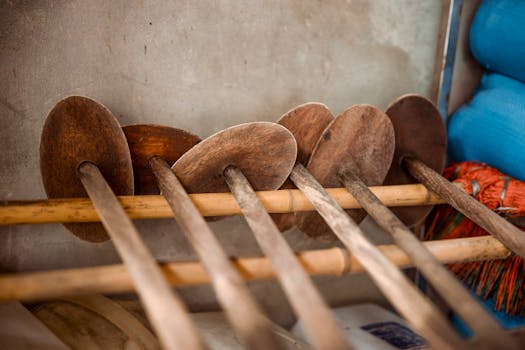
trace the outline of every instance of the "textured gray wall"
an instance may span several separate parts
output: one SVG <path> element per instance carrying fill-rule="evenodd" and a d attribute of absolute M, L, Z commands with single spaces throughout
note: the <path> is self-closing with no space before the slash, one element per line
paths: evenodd
<path fill-rule="evenodd" d="M 429 93 L 440 11 L 440 0 L 279 1 L 107 1 L 1 1 L 0 10 L 0 160 L 0 198 L 4 200 L 41 198 L 45 196 L 39 173 L 38 146 L 41 129 L 47 112 L 62 97 L 73 94 L 87 95 L 100 101 L 110 108 L 123 124 L 140 123 L 159 123 L 188 129 L 204 137 L 231 125 L 256 120 L 274 121 L 293 106 L 309 101 L 324 101 L 336 114 L 353 103 L 369 103 L 384 107 L 396 96 L 408 92 Z M 80 241 L 59 225 L 30 225 L 14 227 L 0 227 L 0 267 L 9 270 L 32 270 L 114 263 L 119 261 L 111 243 L 93 244 Z M 136 223 L 152 251 L 160 259 L 187 259 L 195 257 L 191 249 L 171 220 Z M 318 283 L 329 300 L 335 304 L 365 300 L 382 300 L 366 276 L 339 278 L 319 278 Z M 212 224 L 229 253 L 239 256 L 259 254 L 258 247 L 240 216 Z M 291 317 L 288 306 L 282 303 L 282 293 L 274 283 L 260 282 L 252 284 L 254 292 L 280 323 L 289 324 Z M 216 308 L 213 294 L 206 286 L 182 290 L 193 309 Z M 285 234 L 296 250 L 324 246 L 310 240 L 299 232 L 293 231 Z"/>

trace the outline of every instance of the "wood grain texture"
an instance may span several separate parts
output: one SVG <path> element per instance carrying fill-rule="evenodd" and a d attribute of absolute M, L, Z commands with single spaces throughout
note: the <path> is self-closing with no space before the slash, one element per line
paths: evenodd
<path fill-rule="evenodd" d="M 92 295 L 88 296 L 63 298 L 34 306 L 32 312 L 48 327 L 73 349 L 103 348 L 114 349 L 128 349 L 132 347 L 136 349 L 150 350 L 160 349 L 160 344 L 153 334 L 137 319 L 130 313 L 117 303 L 101 295 Z"/>
<path fill-rule="evenodd" d="M 109 265 L 105 266 L 9 274 L 0 275 L 0 301 L 18 300 L 30 302 L 74 295 L 83 295 L 95 293 L 121 293 L 134 292 L 135 288 L 125 265 Z M 508 258 L 512 253 L 499 240 L 490 236 L 476 237 L 423 242 L 423 245 L 443 264 Z M 341 276 L 348 273 L 363 273 L 366 269 L 346 249 L 330 248 L 331 249 L 310 250 L 296 253 L 296 257 L 306 271 L 311 275 L 322 275 Z M 172 286 L 190 286 L 210 283 L 210 279 L 204 267 L 198 262 L 172 262 L 160 264 L 160 267 L 165 277 Z M 250 257 L 248 258 L 232 258 L 232 263 L 246 281 L 275 278 L 275 271 L 266 257 Z M 396 245 L 383 245 L 377 247 L 388 259 L 401 268 L 413 267 L 413 261 Z"/>
<path fill-rule="evenodd" d="M 391 167 L 384 181 L 385 185 L 409 184 L 417 182 L 401 166 L 402 156 L 409 155 L 417 158 L 439 173 L 443 172 L 446 154 L 446 129 L 439 112 L 432 102 L 422 96 L 410 94 L 398 98 L 387 108 L 386 112 L 394 127 L 396 147 Z M 393 209 L 394 213 L 409 227 L 420 225 L 431 210 L 433 206 L 406 209 L 402 208 Z"/>
<path fill-rule="evenodd" d="M 277 277 L 283 288 L 296 314 L 304 326 L 317 349 L 350 349 L 340 328 L 331 312 L 313 283 L 299 263 L 290 247 L 257 197 L 255 192 L 246 178 L 238 168 L 229 166 L 224 173 L 225 179 L 237 201 L 263 253 L 267 256 L 276 272 Z"/>
<path fill-rule="evenodd" d="M 459 190 L 451 183 L 421 161 L 410 157 L 404 157 L 403 163 L 410 174 L 420 181 L 426 186 L 440 195 L 445 201 L 502 242 L 506 246 L 515 253 L 525 259 L 525 233 L 507 221 L 467 194 Z"/>
<path fill-rule="evenodd" d="M 240 274 L 234 267 L 217 239 L 193 203 L 166 161 L 156 156 L 151 158 L 149 163 L 163 194 L 166 198 L 173 212 L 178 223 L 205 267 L 207 273 L 210 277 L 219 302 L 224 310 L 236 333 L 248 349 L 278 349 L 279 346 L 270 328 L 270 324 L 251 295 Z"/>
<path fill-rule="evenodd" d="M 296 107 L 286 113 L 278 119 L 277 123 L 283 126 L 291 132 L 295 138 L 297 143 L 297 162 L 305 165 L 307 164 L 320 136 L 328 125 L 334 120 L 334 116 L 327 106 L 321 103 L 311 102 Z"/>
<path fill-rule="evenodd" d="M 311 156 L 307 168 L 314 178 L 325 187 L 341 187 L 340 174 L 346 168 L 351 169 L 368 185 L 380 185 L 387 173 L 391 163 L 395 145 L 392 125 L 387 116 L 381 110 L 369 105 L 357 105 L 347 109 L 334 120 L 323 132 Z M 296 213 L 296 219 L 299 229 L 314 238 L 326 240 L 336 239 L 332 231 L 319 214 L 315 212 Z M 362 210 L 349 210 L 348 213 L 356 222 L 360 222 L 367 214 Z"/>
<path fill-rule="evenodd" d="M 405 275 L 376 248 L 365 236 L 359 227 L 346 213 L 326 192 L 304 166 L 297 164 L 289 177 L 295 184 L 309 199 L 322 217 L 330 226 L 333 231 L 355 258 L 359 260 L 380 290 L 401 315 L 410 323 L 415 330 L 429 341 L 433 347 L 440 349 L 463 349 L 467 347 L 442 314 L 439 309 L 430 302 L 408 279 Z"/>
<path fill-rule="evenodd" d="M 5 302 L 0 304 L 0 338 L 0 343 L 3 349 L 12 350 L 32 350 L 36 349 L 41 350 L 72 350 L 62 340 L 32 314 L 25 306 L 18 302 Z"/>
<path fill-rule="evenodd" d="M 292 134 L 285 128 L 275 123 L 263 122 L 254 122 L 234 126 L 219 132 L 209 137 L 195 146 L 187 152 L 171 167 L 186 190 L 190 193 L 228 192 L 228 187 L 224 179 L 223 172 L 228 166 L 236 166 L 242 171 L 256 190 L 269 190 L 279 188 L 287 178 L 295 162 L 297 151 L 297 146 Z"/>
<path fill-rule="evenodd" d="M 518 349 L 518 347 L 509 336 L 505 335 L 501 326 L 480 304 L 454 275 L 435 258 L 394 213 L 387 208 L 368 188 L 355 174 L 348 170 L 342 175 L 344 185 L 382 229 L 389 233 L 395 242 L 410 258 L 416 267 L 457 315 L 467 324 L 474 333 L 474 337 L 484 339 L 482 347 L 496 349 L 503 345 L 506 349 Z"/>
<path fill-rule="evenodd" d="M 323 131 L 334 119 L 333 115 L 326 105 L 319 103 L 310 102 L 299 106 L 289 111 L 279 118 L 277 123 L 287 128 L 294 136 L 297 143 L 297 159 L 296 161 L 306 166 L 310 158 L 312 152 Z M 280 231 L 283 232 L 288 230 L 295 226 L 295 213 L 287 213 L 285 214 L 272 214 L 271 216 Z M 281 189 L 290 189 L 295 187 L 290 180 L 286 180 Z"/>
<path fill-rule="evenodd" d="M 77 170 L 81 163 L 87 161 L 97 165 L 114 192 L 119 195 L 133 195 L 133 173 L 131 159 L 125 137 L 116 119 L 106 107 L 86 97 L 78 96 L 71 96 L 62 100 L 49 112 L 43 128 L 40 146 L 40 166 L 44 187 L 49 198 L 63 198 L 86 197 L 86 192 L 79 179 Z M 103 228 L 100 224 L 65 224 L 67 228 L 81 239 L 92 242 L 100 242 L 109 239 Z"/>
<path fill-rule="evenodd" d="M 138 232 L 118 202 L 116 197 L 95 164 L 84 162 L 79 168 L 80 178 L 100 217 L 104 227 L 113 241 L 117 250 L 128 270 L 137 290 L 149 319 L 157 333 L 163 346 L 168 349 L 205 349 L 204 345 L 201 341 L 185 307 L 181 300 L 175 296 L 161 272 L 156 262 L 147 249 Z"/>
<path fill-rule="evenodd" d="M 95 222 L 100 220 L 89 198 L 75 198 L 73 199 L 60 199 L 17 201 L 4 202 L 0 204 L 0 225 L 70 222 Z M 387 186 L 374 186 L 369 188 L 386 206 L 410 206 L 440 204 L 446 203 L 419 183 L 411 185 Z M 173 218 L 173 213 L 164 197 L 157 195 L 150 195 L 146 196 L 122 196 L 117 199 L 131 219 L 150 219 Z M 275 213 L 282 213 L 313 210 L 313 206 L 299 190 L 291 190 L 265 191 L 258 191 L 257 195 L 268 212 Z M 201 214 L 205 216 L 216 216 L 238 214 L 242 213 L 231 193 L 202 193 L 189 195 Z M 362 207 L 344 188 L 327 188 L 326 190 L 339 205 L 346 209 L 354 209 Z"/>
<path fill-rule="evenodd" d="M 195 145 L 201 141 L 200 137 L 184 130 L 165 126 L 149 124 L 138 124 L 121 127 L 124 133 L 130 150 L 133 168 L 135 183 L 135 194 L 158 194 L 160 193 L 154 176 L 148 163 L 151 156 L 158 156 L 165 160 L 169 164 L 173 164 L 186 152 Z"/>

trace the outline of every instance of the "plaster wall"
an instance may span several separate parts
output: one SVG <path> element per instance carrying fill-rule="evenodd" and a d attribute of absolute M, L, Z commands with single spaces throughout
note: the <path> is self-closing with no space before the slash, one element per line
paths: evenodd
<path fill-rule="evenodd" d="M 248 121 L 274 121 L 293 106 L 310 101 L 319 101 L 328 105 L 336 114 L 354 103 L 371 103 L 383 108 L 394 98 L 404 93 L 413 92 L 429 95 L 441 5 L 438 0 L 264 1 L 156 1 L 152 0 L 80 1 L 3 1 L 0 6 L 0 200 L 45 198 L 39 171 L 38 149 L 40 134 L 46 114 L 63 97 L 73 94 L 87 95 L 105 104 L 118 118 L 121 124 L 156 123 L 184 128 L 204 137 L 229 126 Z M 23 271 L 117 263 L 119 259 L 111 243 L 93 244 L 81 241 L 57 224 L 0 227 L 0 268 L 9 271 Z M 141 235 L 159 260 L 186 260 L 196 258 L 188 243 L 171 220 L 137 222 Z M 366 300 L 383 303 L 381 295 L 365 275 L 339 278 L 326 277 L 315 280 L 331 304 L 353 303 Z M 240 256 L 261 254 L 242 217 L 234 217 L 211 224 L 230 255 Z M 291 324 L 293 317 L 280 289 L 274 282 L 256 282 L 250 287 L 275 320 L 284 325 Z M 208 310 L 218 308 L 209 286 L 180 289 L 192 310 Z M 293 229 L 284 235 L 296 250 L 329 246 L 311 240 Z M 383 240 L 377 233 L 374 239 Z"/>

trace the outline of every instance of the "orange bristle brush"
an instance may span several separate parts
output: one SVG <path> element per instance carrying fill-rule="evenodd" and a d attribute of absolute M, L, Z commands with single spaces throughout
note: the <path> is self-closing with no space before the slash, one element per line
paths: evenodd
<path fill-rule="evenodd" d="M 494 311 L 502 311 L 509 316 L 525 316 L 525 267 L 524 260 L 518 256 L 512 256 L 506 259 L 490 260 L 477 262 L 452 264 L 448 267 L 477 295 L 483 300 L 488 300 L 494 307 Z M 506 217 L 516 217 L 525 216 L 525 183 L 511 178 L 505 175 L 498 170 L 482 163 L 472 162 L 464 162 L 451 164 L 444 172 L 444 176 L 450 180 L 461 184 L 465 190 L 489 208 Z M 429 216 L 425 240 L 455 238 L 487 235 L 490 234 L 448 205 L 440 205 L 434 209 L 433 215 Z"/>

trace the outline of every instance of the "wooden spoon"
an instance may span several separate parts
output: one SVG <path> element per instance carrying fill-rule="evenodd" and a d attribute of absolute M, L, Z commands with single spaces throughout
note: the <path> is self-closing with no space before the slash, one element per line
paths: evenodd
<path fill-rule="evenodd" d="M 174 165 L 173 169 L 185 187 L 194 192 L 212 192 L 223 191 L 230 188 L 239 205 L 263 252 L 270 260 L 294 310 L 302 320 L 314 343 L 320 349 L 349 349 L 346 341 L 332 314 L 267 212 L 255 193 L 254 188 L 258 190 L 276 189 L 284 183 L 296 159 L 297 147 L 292 134 L 279 124 L 261 122 L 238 125 L 220 132 L 201 142 L 181 157 Z"/>
<path fill-rule="evenodd" d="M 516 227 L 467 194 L 459 190 L 455 186 L 440 175 L 444 165 L 446 138 L 444 124 L 436 107 L 424 97 L 416 95 L 406 95 L 397 99 L 388 107 L 386 112 L 393 123 L 396 137 L 396 150 L 393 163 L 385 182 L 387 184 L 411 183 L 415 179 L 437 194 L 456 209 L 497 238 L 512 251 L 525 259 L 525 235 Z M 395 210 L 407 224 L 421 222 L 428 212 L 428 208 L 421 211 L 419 216 L 407 216 L 402 212 Z"/>
<path fill-rule="evenodd" d="M 184 130 L 158 125 L 151 125 L 137 124 L 122 127 L 128 143 L 132 161 L 133 169 L 133 175 L 135 179 L 135 194 L 139 195 L 156 194 L 160 193 L 157 183 L 149 165 L 149 161 L 153 155 L 158 156 L 163 159 L 169 164 L 173 164 L 177 160 L 186 152 L 195 145 L 201 141 L 200 137 Z"/>
<path fill-rule="evenodd" d="M 183 154 L 182 150 L 190 151 L 192 145 L 196 144 L 197 137 L 183 130 L 159 125 L 132 125 L 124 128 L 129 141 L 134 145 L 131 149 L 133 159 L 141 160 L 134 165 L 141 170 L 142 184 L 151 189 L 156 186 L 152 185 L 149 180 L 157 181 L 176 218 L 183 231 L 202 261 L 207 273 L 211 279 L 219 301 L 231 323 L 246 346 L 251 349 L 275 349 L 280 348 L 270 328 L 269 323 L 255 302 L 241 276 L 231 262 L 215 236 L 193 203 L 166 161 L 162 156 L 167 154 L 173 163 Z M 172 147 L 172 151 L 166 150 L 165 145 Z"/>
<path fill-rule="evenodd" d="M 439 310 L 409 281 L 407 277 L 370 242 L 354 220 L 329 196 L 321 185 L 304 166 L 297 164 L 292 171 L 291 179 L 305 194 L 328 225 L 354 256 L 363 265 L 382 292 L 403 317 L 434 346 L 441 349 L 452 349 L 463 348 L 467 345 L 462 341 Z M 386 175 L 394 150 L 393 128 L 387 117 L 376 113 L 374 107 L 366 105 L 359 105 L 345 111 L 332 122 L 324 132 L 312 154 L 308 167 L 313 170 L 323 183 L 333 186 L 340 185 L 340 173 L 350 170 L 361 178 L 379 181 Z M 309 225 L 309 221 L 301 221 L 298 215 L 298 226 L 312 232 L 316 229 Z M 358 219 L 363 216 L 358 214 Z"/>
<path fill-rule="evenodd" d="M 297 164 L 289 177 L 295 184 L 309 199 L 316 209 L 330 226 L 337 237 L 341 240 L 354 256 L 365 268 L 380 289 L 406 320 L 434 346 L 439 349 L 460 349 L 467 348 L 435 306 L 419 292 L 400 270 L 379 251 L 366 237 L 359 227 L 311 175 L 304 166 Z"/>
<path fill-rule="evenodd" d="M 43 129 L 40 148 L 40 162 L 45 189 L 50 197 L 81 196 L 87 192 L 95 207 L 104 227 L 114 243 L 117 250 L 128 269 L 154 328 L 155 328 L 162 344 L 168 349 L 203 349 L 204 347 L 190 318 L 182 302 L 175 296 L 158 266 L 141 239 L 137 231 L 119 203 L 110 185 L 114 185 L 117 189 L 133 187 L 133 179 L 131 175 L 131 159 L 124 135 L 116 119 L 106 107 L 88 98 L 79 96 L 71 96 L 59 102 L 48 115 Z M 78 237 L 93 241 L 99 241 L 107 239 L 99 227 L 91 226 L 84 230 L 80 223 L 75 226 L 68 226 Z M 119 184 L 123 178 L 126 184 Z"/>
<path fill-rule="evenodd" d="M 401 166 L 400 161 L 404 155 L 411 154 L 419 159 L 437 172 L 442 173 L 444 169 L 446 153 L 446 130 L 439 113 L 435 107 L 425 98 L 421 99 L 416 95 L 405 95 L 394 101 L 388 108 L 386 113 L 390 118 L 394 126 L 396 148 L 393 161 L 384 182 L 386 184 L 408 184 L 416 182 Z M 420 206 L 409 208 L 394 208 L 390 209 L 408 226 L 413 227 L 421 224 L 434 206 Z"/>
<path fill-rule="evenodd" d="M 71 96 L 59 102 L 51 111 L 47 117 L 41 137 L 40 150 L 40 165 L 43 183 L 47 194 L 49 198 L 68 198 L 87 197 L 86 191 L 79 176 L 78 169 L 82 162 L 90 162 L 97 165 L 116 195 L 130 195 L 134 193 L 132 165 L 128 146 L 117 121 L 105 107 L 88 98 L 77 96 Z M 70 231 L 81 239 L 92 242 L 98 242 L 107 241 L 109 237 L 101 224 L 96 223 L 82 224 L 64 224 Z"/>
<path fill-rule="evenodd" d="M 343 165 L 354 170 L 363 181 L 369 186 L 381 185 L 389 167 L 394 149 L 393 132 L 391 124 L 387 120 L 379 118 L 369 118 L 374 108 L 371 106 L 363 105 L 359 107 L 362 113 L 356 116 L 348 110 L 344 112 L 328 125 L 318 140 L 311 157 L 307 169 L 316 180 L 325 187 L 329 188 L 341 186 L 339 171 Z M 296 218 L 299 229 L 315 239 L 332 240 L 336 239 L 330 228 L 320 215 L 315 212 L 297 212 Z M 356 223 L 361 222 L 366 216 L 366 211 L 359 209 L 346 210 Z"/>
<path fill-rule="evenodd" d="M 384 146 L 385 153 L 392 155 L 394 140 L 392 134 L 387 137 L 378 132 L 381 121 L 386 126 L 388 118 L 381 110 L 371 106 L 361 106 L 357 105 L 348 109 L 337 118 L 344 118 L 348 120 L 345 126 L 350 128 L 341 131 L 333 130 L 339 126 L 335 122 L 325 130 L 318 145 L 312 156 L 311 162 L 315 163 L 317 155 L 327 154 L 337 148 L 341 155 L 333 159 L 333 165 L 329 167 L 333 173 L 338 174 L 339 180 L 359 202 L 362 206 L 384 230 L 390 234 L 394 240 L 410 258 L 416 266 L 458 315 L 470 326 L 477 336 L 485 339 L 485 345 L 491 343 L 497 346 L 509 338 L 502 334 L 501 327 L 470 294 L 464 287 L 425 247 L 413 234 L 368 188 L 356 172 L 361 168 L 359 161 L 364 153 L 375 154 Z M 360 130 L 368 119 L 373 126 L 367 140 L 352 137 L 350 129 Z M 331 137 L 327 140 L 323 140 L 326 133 L 341 135 L 339 139 Z M 356 160 L 349 162 L 344 153 L 353 156 Z M 373 149 L 369 152 L 363 151 L 368 147 Z M 420 207 L 414 207 L 415 212 L 420 211 Z M 297 117 L 297 123 L 302 122 Z M 361 152 L 351 154 L 357 150 Z"/>
<path fill-rule="evenodd" d="M 296 161 L 304 165 L 308 163 L 311 154 L 321 134 L 328 125 L 334 118 L 331 112 L 324 104 L 318 103 L 306 103 L 295 108 L 289 111 L 279 118 L 277 123 L 287 128 L 295 137 L 297 144 L 297 157 Z M 270 215 L 281 232 L 287 231 L 295 226 L 295 214 L 292 212 L 283 214 L 272 214 Z M 280 189 L 291 189 L 296 188 L 288 178 Z M 299 118 L 302 123 L 297 123 Z"/>

